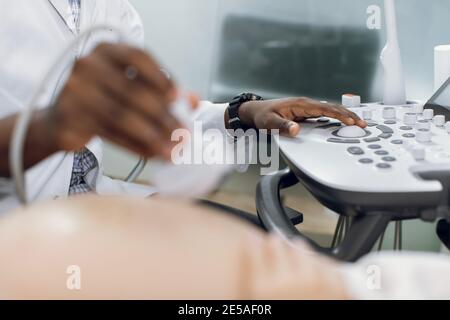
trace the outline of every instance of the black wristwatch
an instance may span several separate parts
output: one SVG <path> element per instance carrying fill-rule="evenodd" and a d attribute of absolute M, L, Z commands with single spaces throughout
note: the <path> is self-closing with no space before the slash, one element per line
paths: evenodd
<path fill-rule="evenodd" d="M 239 114 L 239 110 L 242 105 L 243 104 L 250 101 L 260 101 L 264 99 L 257 95 L 250 93 L 244 93 L 237 96 L 229 103 L 228 109 L 228 114 L 229 118 L 228 122 L 230 129 L 237 130 L 241 129 L 245 131 L 249 128 L 243 124 L 240 118 Z"/>

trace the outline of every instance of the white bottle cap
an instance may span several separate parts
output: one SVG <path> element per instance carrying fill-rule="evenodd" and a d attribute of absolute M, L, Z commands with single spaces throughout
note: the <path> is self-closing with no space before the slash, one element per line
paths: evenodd
<path fill-rule="evenodd" d="M 419 131 L 420 129 L 431 130 L 431 123 L 429 121 L 423 120 L 424 121 L 419 121 L 416 126 L 416 127 Z"/>
<path fill-rule="evenodd" d="M 385 107 L 383 110 L 383 118 L 386 119 L 395 119 L 396 117 L 396 111 L 394 107 Z"/>
<path fill-rule="evenodd" d="M 425 120 L 432 120 L 434 116 L 434 110 L 430 109 L 426 109 L 425 111 L 424 109 L 423 116 Z"/>
<path fill-rule="evenodd" d="M 351 94 L 344 94 L 342 97 L 342 105 L 348 108 L 357 108 L 361 106 L 361 97 L 357 95 Z"/>
<path fill-rule="evenodd" d="M 429 130 L 421 129 L 417 131 L 416 136 L 417 141 L 422 143 L 426 143 L 431 141 L 432 135 L 431 131 Z"/>
<path fill-rule="evenodd" d="M 413 113 L 406 113 L 403 120 L 405 125 L 415 125 L 417 122 L 418 118 L 417 114 Z"/>
<path fill-rule="evenodd" d="M 413 104 L 411 108 L 411 113 L 420 114 L 422 114 L 424 110 L 424 104 L 422 103 L 416 103 L 418 104 Z"/>
<path fill-rule="evenodd" d="M 441 115 L 436 115 L 433 119 L 433 123 L 438 127 L 443 127 L 445 124 L 445 116 Z"/>

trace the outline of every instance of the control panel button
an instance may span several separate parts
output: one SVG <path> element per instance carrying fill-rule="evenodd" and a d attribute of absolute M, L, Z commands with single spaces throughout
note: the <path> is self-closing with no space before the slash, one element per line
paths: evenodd
<path fill-rule="evenodd" d="M 445 123 L 446 120 L 444 115 L 436 115 L 433 119 L 433 123 L 438 127 L 442 127 L 446 124 Z"/>
<path fill-rule="evenodd" d="M 432 120 L 434 116 L 434 110 L 430 109 L 426 109 L 425 111 L 424 109 L 423 116 L 424 120 Z"/>
<path fill-rule="evenodd" d="M 384 133 L 382 134 L 377 137 L 384 139 L 390 139 L 392 136 L 393 135 L 388 133 Z"/>
<path fill-rule="evenodd" d="M 372 143 L 381 141 L 381 139 L 376 137 L 371 137 L 373 138 L 367 138 L 363 140 L 367 143 Z"/>
<path fill-rule="evenodd" d="M 418 119 L 418 118 L 417 114 L 413 113 L 406 113 L 403 120 L 404 124 L 410 126 L 415 125 Z"/>
<path fill-rule="evenodd" d="M 342 97 L 342 105 L 348 108 L 356 108 L 361 106 L 361 97 L 357 95 L 351 94 L 344 94 Z"/>
<path fill-rule="evenodd" d="M 346 126 L 339 130 L 337 133 L 338 136 L 344 138 L 359 138 L 364 137 L 368 134 L 367 133 L 365 130 L 358 126 Z"/>
<path fill-rule="evenodd" d="M 395 119 L 396 117 L 396 112 L 395 108 L 391 107 L 385 107 L 383 110 L 383 118 L 387 120 L 391 119 Z"/>
<path fill-rule="evenodd" d="M 372 110 L 364 110 L 363 113 L 363 120 L 372 120 L 373 116 L 373 114 Z"/>
<path fill-rule="evenodd" d="M 388 120 L 384 122 L 384 124 L 389 125 L 394 125 L 398 123 L 394 120 Z"/>
<path fill-rule="evenodd" d="M 424 109 L 424 104 L 420 103 L 418 104 L 416 104 L 412 105 L 411 110 L 411 112 L 419 115 L 423 113 Z"/>
<path fill-rule="evenodd" d="M 366 158 L 362 158 L 364 159 L 360 159 L 359 162 L 363 164 L 372 164 L 374 161 L 372 159 Z"/>
<path fill-rule="evenodd" d="M 348 144 L 356 144 L 360 143 L 360 140 L 356 139 L 343 139 L 335 138 L 331 138 L 326 141 L 333 143 Z"/>
<path fill-rule="evenodd" d="M 392 144 L 398 145 L 402 145 L 403 144 L 403 140 L 400 140 L 399 139 L 391 141 Z"/>
<path fill-rule="evenodd" d="M 386 162 L 395 162 L 396 160 L 396 158 L 395 157 L 387 156 L 388 157 L 383 157 L 382 160 Z"/>
<path fill-rule="evenodd" d="M 413 127 L 409 126 L 403 126 L 399 128 L 404 131 L 408 131 L 413 130 Z"/>
<path fill-rule="evenodd" d="M 375 152 L 376 155 L 383 156 L 387 156 L 389 153 L 387 151 L 383 150 L 379 150 Z"/>
<path fill-rule="evenodd" d="M 347 149 L 348 152 L 353 155 L 363 155 L 365 153 L 362 148 L 356 147 L 351 147 Z"/>
<path fill-rule="evenodd" d="M 382 147 L 381 145 L 373 144 L 371 145 L 369 145 L 368 148 L 372 150 L 378 150 L 382 148 Z"/>
<path fill-rule="evenodd" d="M 421 161 L 425 160 L 426 154 L 426 149 L 422 147 L 415 147 L 410 150 L 413 157 L 416 161 Z"/>
<path fill-rule="evenodd" d="M 427 130 L 431 130 L 431 123 L 429 121 L 425 120 L 422 120 L 418 121 L 418 122 L 416 126 L 418 130 L 424 129 Z"/>
<path fill-rule="evenodd" d="M 417 131 L 417 136 L 416 138 L 418 142 L 425 143 L 430 142 L 432 137 L 432 134 L 430 130 L 421 129 Z"/>
<path fill-rule="evenodd" d="M 377 163 L 377 168 L 382 169 L 389 169 L 393 167 L 389 164 L 387 163 L 379 163 L 378 165 Z"/>
<path fill-rule="evenodd" d="M 403 134 L 403 137 L 406 138 L 415 138 L 416 136 L 416 135 L 411 133 L 410 133 Z"/>
<path fill-rule="evenodd" d="M 387 126 L 383 125 L 378 125 L 376 128 L 384 133 L 388 134 L 392 134 L 394 133 L 393 129 Z"/>
<path fill-rule="evenodd" d="M 369 122 L 367 123 L 368 127 L 373 127 L 378 126 L 378 123 L 373 122 Z"/>

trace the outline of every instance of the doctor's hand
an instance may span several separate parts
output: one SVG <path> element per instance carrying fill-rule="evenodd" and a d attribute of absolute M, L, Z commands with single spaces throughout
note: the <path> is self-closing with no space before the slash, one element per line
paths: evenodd
<path fill-rule="evenodd" d="M 70 77 L 54 106 L 50 108 L 47 116 L 49 132 L 60 150 L 71 151 L 77 151 L 83 148 L 90 139 L 97 135 L 107 139 L 141 155 L 149 157 L 158 156 L 169 159 L 172 148 L 171 135 L 174 130 L 183 127 L 169 112 L 169 107 L 178 95 L 174 83 L 168 79 L 160 69 L 159 65 L 144 51 L 119 44 L 101 44 L 88 56 L 77 61 Z"/>
<path fill-rule="evenodd" d="M 250 127 L 258 129 L 279 130 L 281 134 L 294 137 L 298 135 L 301 129 L 299 122 L 303 121 L 309 118 L 328 117 L 336 119 L 349 126 L 356 125 L 365 128 L 368 124 L 354 113 L 342 106 L 328 103 L 323 103 L 307 98 L 286 98 L 284 99 L 262 101 L 251 101 L 243 104 L 239 110 L 239 115 L 243 123 Z"/>

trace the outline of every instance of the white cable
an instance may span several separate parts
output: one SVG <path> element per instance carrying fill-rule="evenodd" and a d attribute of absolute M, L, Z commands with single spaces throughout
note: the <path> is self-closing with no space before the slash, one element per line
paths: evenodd
<path fill-rule="evenodd" d="M 19 114 L 12 136 L 10 144 L 10 152 L 9 156 L 10 160 L 10 169 L 12 177 L 14 181 L 18 199 L 25 206 L 28 202 L 25 178 L 25 171 L 23 165 L 24 146 L 31 119 L 36 108 L 41 94 L 45 87 L 51 80 L 53 75 L 58 71 L 60 61 L 65 59 L 74 49 L 77 49 L 84 39 L 85 40 L 81 52 L 83 53 L 88 42 L 89 37 L 96 32 L 104 31 L 113 32 L 119 37 L 119 41 L 125 41 L 126 38 L 122 32 L 117 28 L 106 25 L 97 25 L 85 31 L 76 37 L 63 52 L 56 61 L 44 78 L 30 102 L 28 106 Z M 136 171 L 133 176 L 136 176 Z M 140 167 L 138 168 L 142 171 Z"/>
<path fill-rule="evenodd" d="M 138 162 L 129 174 L 125 180 L 127 182 L 135 182 L 137 179 L 141 174 L 145 168 L 148 162 L 145 158 L 140 158 Z"/>

